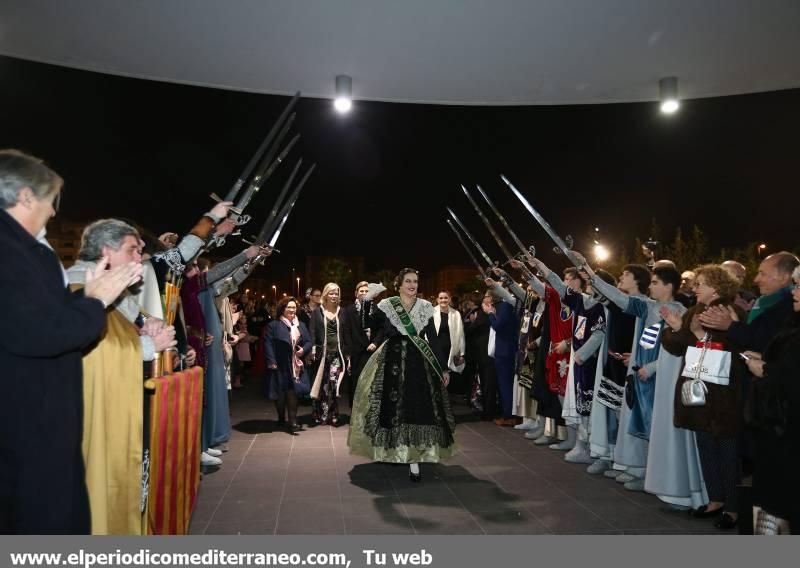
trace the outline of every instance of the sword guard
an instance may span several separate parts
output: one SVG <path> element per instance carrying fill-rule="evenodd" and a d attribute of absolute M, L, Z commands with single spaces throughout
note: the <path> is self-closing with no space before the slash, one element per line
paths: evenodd
<path fill-rule="evenodd" d="M 564 254 L 562 250 L 559 247 L 555 246 L 557 247 L 553 247 L 554 254 L 555 253 L 559 255 L 563 255 Z"/>
<path fill-rule="evenodd" d="M 536 257 L 536 249 L 534 245 L 530 245 L 528 248 L 528 251 L 533 259 L 534 258 Z"/>
<path fill-rule="evenodd" d="M 574 241 L 571 235 L 567 235 L 564 240 L 567 245 L 568 249 L 572 249 L 574 245 Z"/>
<path fill-rule="evenodd" d="M 237 212 L 238 217 L 236 221 L 236 226 L 241 226 L 247 224 L 253 218 L 249 215 L 241 215 L 241 212 Z"/>

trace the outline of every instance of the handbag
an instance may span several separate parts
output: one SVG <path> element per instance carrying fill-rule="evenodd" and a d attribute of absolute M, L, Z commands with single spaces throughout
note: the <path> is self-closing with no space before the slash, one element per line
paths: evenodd
<path fill-rule="evenodd" d="M 300 374 L 299 378 L 295 379 L 293 384 L 295 395 L 301 396 L 309 394 L 311 389 L 310 381 L 308 375 L 307 371 L 304 369 Z"/>
<path fill-rule="evenodd" d="M 688 347 L 685 357 L 685 365 L 681 376 L 693 379 L 698 379 L 723 386 L 728 386 L 730 382 L 731 353 L 722 349 L 722 343 L 709 341 L 709 335 L 707 334 L 694 346 Z"/>
<path fill-rule="evenodd" d="M 702 377 L 713 377 L 717 379 L 722 372 L 720 365 L 721 359 L 716 361 L 716 366 L 709 362 L 709 366 L 705 365 L 708 353 L 728 353 L 728 367 L 725 375 L 729 382 L 730 358 L 730 353 L 713 349 L 707 333 L 702 340 L 694 347 L 690 346 L 687 350 L 686 361 L 682 376 L 692 379 L 684 382 L 681 388 L 681 400 L 684 406 L 693 407 L 706 405 L 708 389 Z M 719 384 L 719 380 L 711 381 Z M 713 365 L 713 371 L 709 368 Z"/>

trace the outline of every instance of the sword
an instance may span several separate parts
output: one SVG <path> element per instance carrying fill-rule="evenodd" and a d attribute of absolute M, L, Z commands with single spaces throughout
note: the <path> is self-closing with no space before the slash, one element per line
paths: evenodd
<path fill-rule="evenodd" d="M 526 249 L 526 247 L 513 231 L 504 217 L 494 205 L 488 196 L 478 184 L 477 188 L 479 192 L 483 197 L 491 209 L 511 236 L 515 243 L 519 248 L 523 256 L 522 261 L 530 254 L 532 257 L 536 257 L 536 248 L 532 245 Z"/>
<path fill-rule="evenodd" d="M 266 246 L 272 250 L 272 253 L 280 253 L 280 251 L 274 247 L 292 209 L 297 201 L 300 191 L 315 168 L 317 164 L 313 164 L 303 177 L 298 185 L 293 192 L 280 212 L 281 221 L 276 231 Z M 248 272 L 252 266 L 256 264 L 263 264 L 266 258 L 265 256 L 259 255 L 246 265 Z M 261 234 L 256 242 L 262 242 L 264 237 Z M 243 240 L 246 244 L 251 245 L 256 244 L 253 242 Z M 265 231 L 262 228 L 262 233 Z"/>
<path fill-rule="evenodd" d="M 485 276 L 484 275 L 484 270 L 464 240 L 462 236 L 452 223 L 451 219 L 447 219 L 446 222 L 456 235 L 463 247 L 466 251 L 477 268 L 481 277 Z"/>
<path fill-rule="evenodd" d="M 498 265 L 488 256 L 484 250 L 460 220 L 452 210 L 448 206 L 447 210 L 452 217 L 470 241 L 477 249 L 480 254 L 485 260 L 490 268 L 494 268 Z"/>
<path fill-rule="evenodd" d="M 300 96 L 300 90 L 294 96 L 272 127 L 261 144 L 252 157 L 239 177 L 226 195 L 224 199 L 220 199 L 216 194 L 212 194 L 212 198 L 218 201 L 234 201 L 241 188 L 252 172 L 260 160 L 267 148 L 271 143 L 280 126 L 286 118 L 286 117 L 295 105 Z"/>
<path fill-rule="evenodd" d="M 508 259 L 514 258 L 514 256 L 506 247 L 490 223 L 488 219 L 480 209 L 463 184 L 462 183 L 461 187 L 469 201 L 499 246 L 504 256 Z"/>
<path fill-rule="evenodd" d="M 256 239 L 257 241 L 262 242 L 273 232 L 276 218 L 280 207 L 302 163 L 302 158 L 300 158 L 291 173 L 274 204 Z"/>
<path fill-rule="evenodd" d="M 274 246 L 295 204 L 304 185 L 315 169 L 316 164 L 312 164 L 295 189 L 284 207 L 280 213 L 282 219 L 280 224 L 269 242 L 270 247 Z"/>
<path fill-rule="evenodd" d="M 240 214 L 249 203 L 253 197 L 260 189 L 263 184 L 272 174 L 288 153 L 296 143 L 300 136 L 299 134 L 295 135 L 274 161 L 270 163 L 274 155 L 277 150 L 277 146 L 288 131 L 292 122 L 291 116 L 290 119 L 279 135 L 278 141 L 275 147 L 269 151 L 269 153 L 264 162 L 264 167 L 255 177 L 246 190 L 244 194 L 236 205 L 229 209 L 235 213 Z"/>
<path fill-rule="evenodd" d="M 508 186 L 517 197 L 523 205 L 541 226 L 554 242 L 557 246 L 554 250 L 565 255 L 569 262 L 581 271 L 585 267 L 575 260 L 571 250 L 572 242 L 572 238 L 567 235 L 566 242 L 561 238 L 538 212 L 510 181 L 502 174 L 501 178 Z"/>
<path fill-rule="evenodd" d="M 246 224 L 251 220 L 251 216 L 242 214 L 244 209 L 260 189 L 263 184 L 272 174 L 295 144 L 300 137 L 299 133 L 288 143 L 286 147 L 270 166 L 270 161 L 274 155 L 280 142 L 288 131 L 294 119 L 294 113 L 289 119 L 280 134 L 275 146 L 269 152 L 257 174 L 250 183 L 244 194 L 240 199 L 238 204 L 229 208 L 229 218 L 235 219 L 237 226 L 242 226 Z M 205 249 L 209 250 L 214 247 L 220 247 L 224 245 L 226 241 L 226 236 L 218 237 L 214 236 Z M 219 200 L 218 196 L 212 193 L 212 198 Z M 232 233 L 233 236 L 240 233 Z"/>

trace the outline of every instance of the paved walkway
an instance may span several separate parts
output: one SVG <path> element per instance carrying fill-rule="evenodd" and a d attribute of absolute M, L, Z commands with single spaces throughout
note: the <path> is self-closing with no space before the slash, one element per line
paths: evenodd
<path fill-rule="evenodd" d="M 467 406 L 454 405 L 458 423 L 456 438 L 461 452 L 445 464 L 422 464 L 423 482 L 411 484 L 406 466 L 374 463 L 350 454 L 346 445 L 348 426 L 307 428 L 294 437 L 275 428 L 275 406 L 260 398 L 258 381 L 252 378 L 244 390 L 235 392 L 232 407 L 233 436 L 221 467 L 204 475 L 190 530 L 192 534 L 652 534 L 719 534 L 709 520 L 692 519 L 686 512 L 674 511 L 650 494 L 629 492 L 614 481 L 585 473 L 585 466 L 565 463 L 563 453 L 532 445 L 520 431 L 475 420 Z M 309 421 L 309 406 L 302 406 L 301 421 Z"/>

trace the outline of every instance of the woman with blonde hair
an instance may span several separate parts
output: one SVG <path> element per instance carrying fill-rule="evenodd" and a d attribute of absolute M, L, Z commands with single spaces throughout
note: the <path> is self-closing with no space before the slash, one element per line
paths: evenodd
<path fill-rule="evenodd" d="M 439 341 L 444 355 L 448 357 L 447 367 L 452 372 L 459 373 L 463 371 L 465 366 L 465 344 L 462 315 L 451 305 L 451 296 L 448 290 L 443 290 L 438 293 L 436 300 L 437 304 L 434 308 L 433 318 Z"/>
<path fill-rule="evenodd" d="M 346 361 L 349 354 L 348 343 L 344 325 L 344 313 L 340 307 L 340 286 L 332 282 L 325 285 L 322 291 L 322 300 L 320 306 L 311 313 L 311 323 L 310 328 L 312 344 L 312 355 L 314 363 L 311 396 L 313 403 L 313 419 L 316 424 L 327 424 L 339 426 L 338 398 L 340 394 L 341 381 L 344 376 Z"/>

